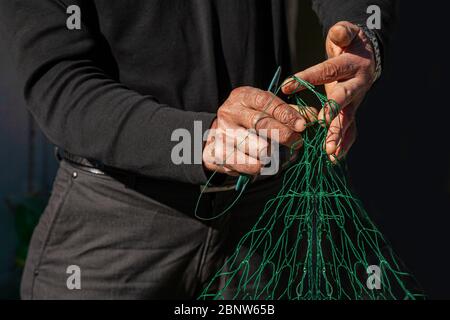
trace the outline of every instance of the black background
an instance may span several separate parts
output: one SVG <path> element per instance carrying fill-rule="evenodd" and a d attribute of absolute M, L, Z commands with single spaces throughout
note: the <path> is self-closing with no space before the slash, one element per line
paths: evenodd
<path fill-rule="evenodd" d="M 449 70 L 448 43 L 448 27 L 450 11 L 446 7 L 446 1 L 401 1 L 398 25 L 387 57 L 383 78 L 373 89 L 360 109 L 358 120 L 359 138 L 349 158 L 352 182 L 368 210 L 406 264 L 416 276 L 430 298 L 450 298 L 450 278 L 447 271 L 450 261 L 450 176 L 449 103 L 447 99 Z"/>

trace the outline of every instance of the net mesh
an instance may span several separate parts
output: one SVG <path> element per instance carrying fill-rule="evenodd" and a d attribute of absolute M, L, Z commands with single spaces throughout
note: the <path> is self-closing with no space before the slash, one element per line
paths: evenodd
<path fill-rule="evenodd" d="M 349 299 L 412 299 L 423 298 L 422 292 L 417 288 L 415 280 L 404 268 L 383 236 L 371 220 L 358 199 L 350 190 L 344 161 L 331 162 L 323 147 L 328 131 L 326 125 L 313 114 L 298 94 L 292 97 L 300 113 L 311 120 L 303 135 L 303 145 L 300 157 L 285 171 L 281 189 L 265 206 L 254 226 L 243 236 L 232 255 L 227 258 L 224 264 L 211 279 L 198 299 L 289 299 L 293 300 L 308 299 L 320 300 Z M 314 86 L 294 76 L 292 80 L 316 95 L 321 107 L 327 105 L 333 117 L 339 110 L 339 106 L 315 90 Z"/>

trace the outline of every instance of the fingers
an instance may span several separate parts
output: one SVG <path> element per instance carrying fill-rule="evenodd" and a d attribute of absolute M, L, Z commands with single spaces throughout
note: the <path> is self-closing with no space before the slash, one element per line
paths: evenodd
<path fill-rule="evenodd" d="M 306 121 L 304 117 L 280 98 L 269 92 L 253 88 L 244 88 L 243 89 L 242 103 L 244 107 L 258 111 L 258 115 L 262 113 L 269 115 L 276 120 L 294 131 L 299 132 L 303 131 L 305 128 Z M 250 126 L 245 126 L 248 128 L 254 128 L 255 117 L 249 120 L 253 121 Z"/>
<path fill-rule="evenodd" d="M 298 73 L 295 76 L 308 82 L 314 85 L 321 85 L 337 81 L 349 79 L 355 76 L 358 70 L 358 65 L 353 61 L 354 57 L 349 54 L 345 53 L 338 56 L 327 60 Z M 297 82 L 289 78 L 283 83 L 282 88 L 283 93 L 287 94 L 291 94 L 304 89 L 302 86 L 298 86 Z"/>
<path fill-rule="evenodd" d="M 209 134 L 213 135 L 203 150 L 203 161 L 206 168 L 212 170 L 231 175 L 236 175 L 236 173 L 241 173 L 253 175 L 259 174 L 265 162 L 269 157 L 269 146 L 268 142 L 243 128 L 220 130 Z"/>
<path fill-rule="evenodd" d="M 294 142 L 300 139 L 300 134 L 287 126 L 276 120 L 269 115 L 249 108 L 240 107 L 236 107 L 235 113 L 237 112 L 236 118 L 233 123 L 220 123 L 221 128 L 232 128 L 236 125 L 256 131 L 257 134 L 271 139 L 279 143 L 290 147 Z M 307 123 L 303 118 L 303 123 Z M 303 125 L 304 129 L 305 125 Z"/>
<path fill-rule="evenodd" d="M 236 141 L 235 137 L 230 137 L 220 132 L 215 140 L 214 149 L 214 160 L 216 165 L 222 165 L 230 170 L 246 174 L 257 175 L 260 171 L 262 166 L 261 162 L 257 159 L 247 154 L 236 148 L 237 141 Z"/>
<path fill-rule="evenodd" d="M 335 162 L 337 159 L 341 159 L 345 157 L 350 149 L 354 143 L 356 139 L 357 133 L 357 128 L 355 123 L 353 122 L 352 124 L 345 133 L 341 143 L 334 154 L 330 156 L 330 159 Z"/>
<path fill-rule="evenodd" d="M 301 140 L 302 142 L 301 134 L 292 130 L 274 119 L 270 117 L 266 117 L 261 119 L 256 123 L 255 128 L 258 133 L 264 135 L 282 145 L 289 147 L 293 147 L 298 150 L 302 145 Z"/>
<path fill-rule="evenodd" d="M 347 21 L 342 21 L 337 23 L 329 29 L 328 35 L 329 39 L 336 45 L 342 48 L 344 48 L 350 45 L 354 39 L 358 34 L 360 30 L 359 27 Z"/>
<path fill-rule="evenodd" d="M 318 111 L 313 108 L 303 108 L 299 110 L 297 106 L 287 104 L 273 93 L 250 87 L 242 87 L 234 90 L 218 111 L 215 127 L 223 136 L 212 138 L 209 135 L 204 150 L 204 161 L 206 169 L 232 174 L 238 172 L 250 174 L 256 174 L 260 172 L 261 167 L 270 156 L 270 144 L 266 141 L 269 139 L 280 144 L 296 149 L 302 148 L 302 141 L 300 132 L 304 131 L 308 122 L 317 120 Z"/>
<path fill-rule="evenodd" d="M 325 147 L 327 154 L 331 155 L 335 153 L 336 151 L 341 145 L 347 131 L 354 123 L 354 119 L 356 108 L 352 105 L 340 111 L 337 117 L 333 119 L 329 127 L 326 140 Z"/>
<path fill-rule="evenodd" d="M 275 141 L 280 144 L 290 147 L 295 144 L 298 149 L 302 145 L 297 143 L 301 138 L 300 133 L 293 130 L 288 126 L 284 124 L 267 114 L 263 112 L 247 108 L 243 108 L 240 113 L 241 115 L 239 124 L 245 127 L 256 131 L 257 134 Z M 303 117 L 301 118 L 302 124 L 302 132 L 306 127 L 306 121 Z M 289 107 L 292 112 L 297 112 L 291 107 Z"/>
<path fill-rule="evenodd" d="M 239 150 L 235 149 L 233 162 L 228 161 L 224 163 L 224 167 L 236 172 L 239 172 L 244 174 L 253 175 L 259 175 L 263 166 L 260 161 L 251 157 Z"/>
<path fill-rule="evenodd" d="M 230 153 L 228 155 L 224 154 L 222 150 L 215 150 L 215 144 L 211 144 L 206 146 L 204 150 L 203 162 L 205 167 L 209 170 L 233 176 L 237 176 L 241 174 L 258 175 L 262 168 L 261 162 L 245 154 L 239 150 L 235 149 Z M 228 160 L 223 160 L 227 158 L 228 156 Z"/>
<path fill-rule="evenodd" d="M 214 143 L 211 142 L 206 144 L 204 149 L 203 152 L 203 164 L 204 166 L 207 170 L 225 174 L 233 176 L 237 176 L 240 174 L 239 173 L 235 171 L 225 167 L 222 165 L 216 164 L 215 154 L 214 147 Z"/>
<path fill-rule="evenodd" d="M 357 93 L 360 85 L 358 79 L 353 79 L 340 83 L 336 83 L 326 86 L 328 97 L 333 101 L 337 102 L 337 106 L 330 102 L 326 104 L 319 114 L 319 119 L 325 121 L 324 125 L 329 125 L 325 146 L 325 150 L 333 161 L 339 149 L 341 153 L 342 148 L 347 132 L 354 124 L 354 120 L 357 108 L 361 101 L 363 96 Z"/>
<path fill-rule="evenodd" d="M 297 105 L 289 104 L 289 106 L 302 116 L 306 121 L 306 123 L 313 122 L 317 120 L 318 118 L 318 113 L 319 113 L 317 109 L 313 107 L 300 107 Z"/>
<path fill-rule="evenodd" d="M 267 140 L 250 131 L 243 128 L 236 130 L 226 130 L 226 139 L 229 141 L 234 141 L 233 145 L 237 149 L 253 158 L 260 160 L 268 156 L 270 144 Z"/>
<path fill-rule="evenodd" d="M 223 128 L 231 128 L 233 125 L 255 130 L 260 135 L 266 136 L 279 143 L 290 147 L 294 145 L 297 149 L 301 147 L 301 142 L 300 132 L 304 131 L 308 120 L 306 116 L 302 116 L 299 111 L 271 93 L 251 87 L 242 87 L 234 90 L 225 104 L 218 111 L 219 126 Z M 308 109 L 308 117 L 314 115 L 313 109 Z"/>
<path fill-rule="evenodd" d="M 327 96 L 329 101 L 322 109 L 319 114 L 319 120 L 325 120 L 325 124 L 330 124 L 334 117 L 338 115 L 340 111 L 346 108 L 349 104 L 353 103 L 355 99 L 361 85 L 359 79 L 353 79 L 342 82 L 330 84 L 326 86 Z"/>

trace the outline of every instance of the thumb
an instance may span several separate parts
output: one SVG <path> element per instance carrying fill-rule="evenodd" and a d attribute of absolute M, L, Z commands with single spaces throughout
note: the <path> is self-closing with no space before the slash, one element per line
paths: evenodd
<path fill-rule="evenodd" d="M 328 36 L 331 42 L 340 47 L 344 48 L 350 45 L 353 40 L 357 35 L 361 29 L 359 27 L 347 21 L 342 21 L 337 23 L 329 29 Z"/>

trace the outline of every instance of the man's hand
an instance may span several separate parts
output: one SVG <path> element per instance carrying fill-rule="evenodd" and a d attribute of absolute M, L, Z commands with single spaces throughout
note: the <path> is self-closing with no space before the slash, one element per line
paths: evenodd
<path fill-rule="evenodd" d="M 374 81 L 376 64 L 372 46 L 362 30 L 358 26 L 346 21 L 335 24 L 329 31 L 326 41 L 326 48 L 328 60 L 296 74 L 296 76 L 315 85 L 325 84 L 326 93 L 328 98 L 336 101 L 340 107 L 339 113 L 330 111 L 329 106 L 324 106 L 319 115 L 319 119 L 325 120 L 329 127 L 326 145 L 326 150 L 331 160 L 342 157 L 348 152 L 356 137 L 356 125 L 354 119 L 357 108 Z M 292 79 L 287 79 L 284 84 L 282 91 L 286 94 L 290 94 L 300 89 Z M 331 120 L 333 114 L 338 116 Z"/>
<path fill-rule="evenodd" d="M 264 163 L 263 159 L 269 156 L 270 143 L 266 140 L 273 139 L 280 144 L 296 148 L 301 148 L 301 133 L 305 128 L 307 120 L 298 113 L 295 108 L 287 104 L 278 97 L 269 92 L 251 87 L 241 87 L 233 90 L 229 97 L 218 110 L 217 117 L 212 126 L 206 142 L 203 152 L 203 162 L 206 169 L 232 175 L 237 175 L 241 173 L 253 175 L 259 174 Z"/>

